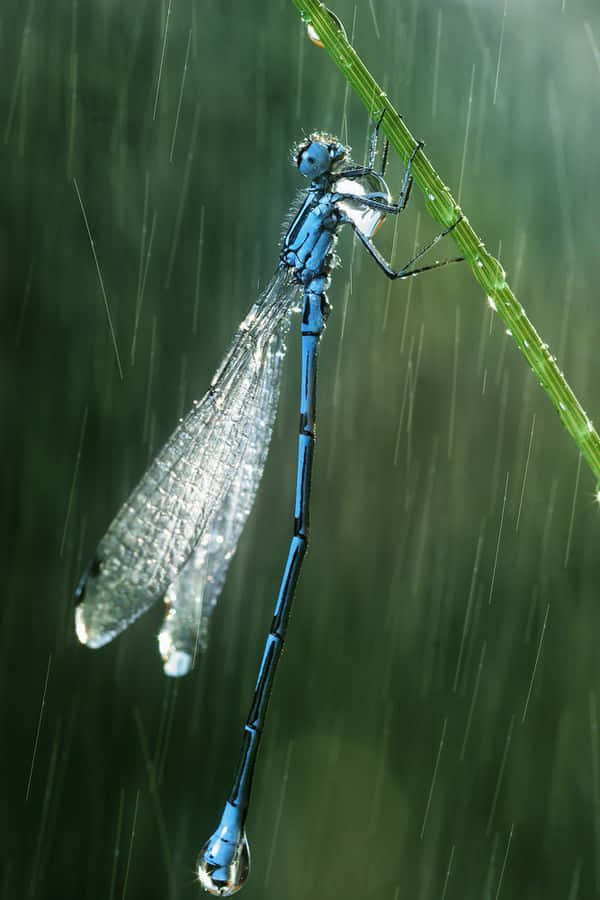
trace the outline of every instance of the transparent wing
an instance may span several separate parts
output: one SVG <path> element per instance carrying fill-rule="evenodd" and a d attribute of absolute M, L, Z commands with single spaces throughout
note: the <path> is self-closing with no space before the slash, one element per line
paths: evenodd
<path fill-rule="evenodd" d="M 251 506 L 264 466 L 278 397 L 280 367 L 296 293 L 286 270 L 280 270 L 240 325 L 230 347 L 202 400 L 197 402 L 166 443 L 111 524 L 77 590 L 76 631 L 81 642 L 97 648 L 110 641 L 170 589 L 170 610 L 190 606 L 184 599 L 191 584 L 193 563 L 211 588 L 202 594 L 208 608 L 215 600 L 225 576 L 226 569 Z M 183 631 L 198 633 L 198 609 L 177 618 L 189 622 Z M 260 415 L 269 412 L 270 423 L 260 423 Z M 183 571 L 190 560 L 190 573 Z"/>
<path fill-rule="evenodd" d="M 166 675 L 184 675 L 192 668 L 198 651 L 205 646 L 208 619 L 224 584 L 228 567 L 236 549 L 238 541 L 247 518 L 250 513 L 263 471 L 269 447 L 278 404 L 281 369 L 285 353 L 285 339 L 289 321 L 289 313 L 265 347 L 261 370 L 255 388 L 247 398 L 245 411 L 248 421 L 244 439 L 240 446 L 237 468 L 224 496 L 207 522 L 197 546 L 177 578 L 169 587 L 165 596 L 167 610 L 164 623 L 159 636 L 159 645 Z"/>

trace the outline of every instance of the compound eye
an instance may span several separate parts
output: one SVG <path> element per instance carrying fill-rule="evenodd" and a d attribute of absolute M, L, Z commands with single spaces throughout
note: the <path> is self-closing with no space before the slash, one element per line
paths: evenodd
<path fill-rule="evenodd" d="M 311 142 L 299 155 L 298 167 L 300 172 L 307 177 L 316 178 L 330 169 L 331 161 L 327 148 L 323 145 L 316 142 Z"/>
<path fill-rule="evenodd" d="M 336 142 L 329 145 L 328 149 L 332 162 L 337 162 L 345 158 L 346 154 L 346 148 L 342 145 Z"/>

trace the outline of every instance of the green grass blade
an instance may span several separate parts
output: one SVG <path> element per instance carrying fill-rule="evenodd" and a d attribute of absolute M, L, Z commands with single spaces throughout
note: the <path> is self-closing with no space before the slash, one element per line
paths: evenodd
<path fill-rule="evenodd" d="M 477 280 L 485 291 L 489 302 L 495 309 L 555 407 L 564 426 L 571 436 L 596 477 L 600 482 L 600 438 L 559 367 L 548 345 L 543 342 L 522 305 L 508 285 L 501 263 L 491 255 L 425 154 L 420 152 L 411 167 L 414 180 L 424 195 L 426 206 L 432 218 L 446 229 L 462 214 L 463 218 L 451 234 Z M 351 45 L 332 19 L 325 7 L 316 0 L 293 0 L 305 24 L 310 24 L 318 34 L 324 47 L 371 116 L 386 108 L 381 130 L 400 157 L 406 161 L 417 142 L 394 107 Z"/>

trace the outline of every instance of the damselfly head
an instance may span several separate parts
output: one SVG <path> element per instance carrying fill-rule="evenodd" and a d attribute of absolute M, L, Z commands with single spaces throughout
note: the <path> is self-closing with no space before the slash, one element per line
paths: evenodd
<path fill-rule="evenodd" d="M 314 133 L 309 139 L 298 146 L 295 150 L 294 156 L 295 162 L 301 174 L 309 178 L 314 179 L 334 170 L 338 164 L 343 162 L 347 158 L 348 149 L 334 138 L 326 134 Z"/>

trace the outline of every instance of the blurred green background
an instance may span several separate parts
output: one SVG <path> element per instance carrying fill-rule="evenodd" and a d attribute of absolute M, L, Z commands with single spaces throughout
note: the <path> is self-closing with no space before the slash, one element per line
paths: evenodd
<path fill-rule="evenodd" d="M 291 530 L 297 423 L 298 337 L 292 329 L 277 426 L 263 483 L 210 628 L 210 646 L 194 674 L 177 684 L 163 677 L 155 639 L 162 613 L 155 609 L 111 645 L 94 653 L 78 645 L 73 630 L 72 588 L 113 515 L 185 408 L 203 394 L 234 329 L 276 265 L 281 224 L 300 184 L 288 158 L 293 142 L 317 127 L 338 134 L 363 158 L 369 122 L 324 52 L 307 41 L 296 10 L 287 0 L 226 4 L 215 1 L 5 0 L 0 11 L 1 303 L 2 492 L 1 774 L 0 898 L 193 899 L 195 854 L 216 825 L 229 785 Z M 463 265 L 391 286 L 346 234 L 329 296 L 334 308 L 322 347 L 312 538 L 260 757 L 248 827 L 254 863 L 245 898 L 377 900 L 587 898 L 600 894 L 600 620 L 595 483 L 549 403 Z M 598 147 L 600 136 L 600 11 L 596 0 L 361 0 L 335 0 L 335 8 L 365 61 L 399 109 L 494 254 L 593 420 L 599 414 Z M 435 229 L 416 190 L 398 230 L 394 259 L 400 265 Z M 94 239 L 123 369 L 121 381 L 74 179 L 79 188 Z M 377 242 L 390 256 L 395 228 L 388 221 Z M 397 192 L 403 167 L 392 158 L 388 182 Z"/>

